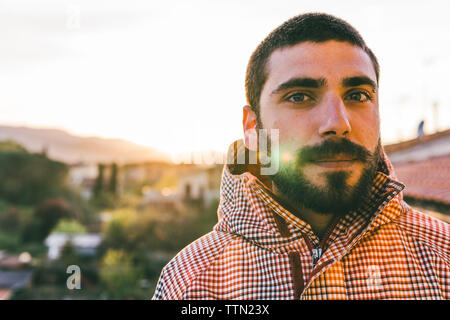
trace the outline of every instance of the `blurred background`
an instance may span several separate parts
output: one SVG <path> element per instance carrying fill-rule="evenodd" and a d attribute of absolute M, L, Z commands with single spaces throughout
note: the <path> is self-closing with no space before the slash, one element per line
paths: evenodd
<path fill-rule="evenodd" d="M 358 29 L 377 56 L 381 65 L 380 106 L 382 141 L 400 180 L 406 184 L 405 197 L 408 203 L 441 220 L 450 222 L 450 100 L 446 94 L 450 69 L 450 46 L 444 37 L 450 32 L 449 6 L 446 1 L 320 1 L 287 0 L 271 1 L 230 1 L 46 0 L 0 0 L 0 203 L 0 299 L 150 299 L 162 268 L 182 248 L 211 229 L 216 222 L 222 166 L 212 159 L 220 159 L 234 140 L 242 138 L 241 119 L 245 99 L 244 82 L 246 66 L 251 53 L 269 32 L 289 18 L 300 13 L 315 11 L 331 13 L 346 20 Z M 79 272 L 68 269 L 70 265 L 79 266 Z"/>

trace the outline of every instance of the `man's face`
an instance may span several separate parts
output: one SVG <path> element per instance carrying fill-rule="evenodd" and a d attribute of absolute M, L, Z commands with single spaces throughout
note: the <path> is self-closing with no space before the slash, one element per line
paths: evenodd
<path fill-rule="evenodd" d="M 323 213 L 342 213 L 352 208 L 358 197 L 368 189 L 368 185 L 375 172 L 380 150 L 378 95 L 374 67 L 368 55 L 360 48 L 345 42 L 328 41 L 322 43 L 304 42 L 291 47 L 279 48 L 270 55 L 266 68 L 267 79 L 261 93 L 260 102 L 260 126 L 265 129 L 279 129 L 280 169 L 272 178 L 277 189 L 292 201 Z"/>

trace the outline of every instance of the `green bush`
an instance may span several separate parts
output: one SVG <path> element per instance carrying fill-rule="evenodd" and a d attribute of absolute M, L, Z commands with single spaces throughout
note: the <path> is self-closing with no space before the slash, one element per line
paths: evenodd
<path fill-rule="evenodd" d="M 110 299 L 137 299 L 141 298 L 140 293 L 141 293 L 140 280 L 143 279 L 143 273 L 141 269 L 133 263 L 133 258 L 131 254 L 129 254 L 122 250 L 114 250 L 112 249 L 107 251 L 107 252 L 103 258 L 100 270 L 100 278 Z"/>
<path fill-rule="evenodd" d="M 73 211 L 70 205 L 63 198 L 56 198 L 54 199 L 47 199 L 39 204 L 34 211 L 33 216 L 25 227 L 22 236 L 23 242 L 42 242 L 46 238 L 61 219 L 74 217 Z"/>
<path fill-rule="evenodd" d="M 45 155 L 39 154 L 32 154 L 25 152 L 0 152 L 0 194 L 3 199 L 13 204 L 32 205 L 49 197 L 53 197 L 59 194 L 61 190 L 67 188 L 66 183 L 66 177 L 69 169 L 66 164 L 48 159 Z"/>
<path fill-rule="evenodd" d="M 78 234 L 83 234 L 87 232 L 86 227 L 79 223 L 77 220 L 73 219 L 61 219 L 57 224 L 52 230 L 51 233 L 57 233 Z"/>
<path fill-rule="evenodd" d="M 20 251 L 21 247 L 21 245 L 20 236 L 14 233 L 9 232 L 2 230 L 0 230 L 0 246 L 1 250 L 4 250 L 8 252 L 16 252 Z"/>

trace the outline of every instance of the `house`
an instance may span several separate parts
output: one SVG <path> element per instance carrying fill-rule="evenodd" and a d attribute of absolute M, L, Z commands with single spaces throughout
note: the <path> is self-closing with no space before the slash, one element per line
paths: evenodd
<path fill-rule="evenodd" d="M 79 188 L 82 196 L 85 200 L 91 198 L 92 194 L 92 188 L 94 184 L 96 178 L 98 174 L 98 169 L 97 165 L 93 164 L 86 164 L 80 163 L 69 166 L 69 183 L 74 186 Z"/>
<path fill-rule="evenodd" d="M 180 175 L 178 186 L 178 193 L 183 201 L 196 201 L 204 205 L 210 204 L 211 202 L 220 198 L 220 184 L 223 165 L 213 165 L 209 166 L 200 166 L 181 176 Z"/>
<path fill-rule="evenodd" d="M 142 193 L 142 202 L 141 206 L 151 207 L 163 212 L 172 211 L 177 208 L 179 203 L 180 197 L 173 188 L 164 188 L 161 190 L 154 189 L 147 187 L 148 188 L 143 188 Z"/>
<path fill-rule="evenodd" d="M 390 161 L 394 164 L 405 163 L 403 162 L 425 160 L 431 158 L 448 155 L 450 154 L 450 129 L 443 131 L 428 135 L 420 135 L 414 139 L 390 145 L 384 146 L 384 150 L 388 154 Z"/>
<path fill-rule="evenodd" d="M 96 254 L 97 250 L 100 245 L 102 241 L 102 236 L 98 234 L 79 234 L 57 233 L 51 233 L 45 240 L 45 244 L 48 249 L 48 258 L 51 260 L 55 260 L 59 258 L 62 250 L 65 245 L 70 241 L 74 248 L 77 253 L 83 255 L 87 255 L 91 256 Z"/>
<path fill-rule="evenodd" d="M 174 166 L 172 171 L 166 171 L 166 177 L 171 176 L 176 178 L 174 186 L 161 187 L 162 189 L 145 186 L 142 189 L 142 206 L 155 208 L 162 212 L 177 210 L 183 210 L 186 206 L 193 205 L 207 206 L 220 197 L 220 181 L 223 165 L 202 165 L 182 164 Z"/>
<path fill-rule="evenodd" d="M 385 151 L 393 164 L 399 181 L 405 184 L 404 196 L 408 203 L 445 221 L 450 222 L 450 129 L 448 130 L 428 135 L 418 135 L 417 138 L 395 144 L 384 146 Z"/>
<path fill-rule="evenodd" d="M 120 180 L 122 184 L 124 189 L 132 188 L 137 185 L 148 184 L 153 184 L 160 180 L 167 172 L 171 172 L 176 170 L 176 166 L 173 164 L 162 162 L 144 162 L 146 163 L 127 164 L 121 167 L 120 174 Z"/>
<path fill-rule="evenodd" d="M 31 256 L 28 252 L 24 252 L 19 255 L 11 255 L 7 254 L 3 251 L 0 251 L 0 269 L 20 269 L 30 264 L 32 259 L 31 260 Z"/>

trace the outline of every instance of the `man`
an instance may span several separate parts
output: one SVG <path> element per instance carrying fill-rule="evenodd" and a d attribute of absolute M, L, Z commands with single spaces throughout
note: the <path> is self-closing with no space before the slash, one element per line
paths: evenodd
<path fill-rule="evenodd" d="M 235 142 L 230 148 L 229 155 L 234 160 L 224 166 L 221 187 L 221 199 L 218 211 L 219 221 L 214 230 L 186 247 L 164 268 L 153 299 L 448 299 L 450 290 L 449 241 L 449 226 L 409 207 L 402 199 L 403 185 L 396 180 L 392 167 L 381 146 L 378 99 L 379 66 L 375 56 L 355 29 L 344 21 L 326 14 L 305 14 L 290 19 L 271 33 L 256 49 L 249 62 L 246 78 L 247 105 L 243 109 L 244 141 Z M 278 169 L 263 175 L 263 169 L 268 169 L 268 164 Z M 261 141 L 266 138 L 270 148 L 261 148 Z M 245 162 L 238 162 L 240 155 L 245 155 Z M 258 161 L 249 161 L 255 154 Z"/>

